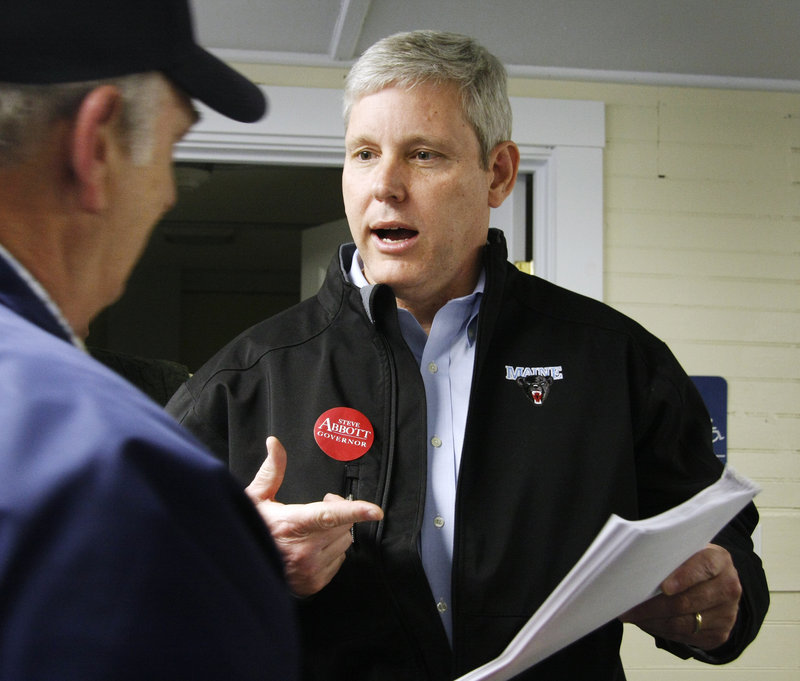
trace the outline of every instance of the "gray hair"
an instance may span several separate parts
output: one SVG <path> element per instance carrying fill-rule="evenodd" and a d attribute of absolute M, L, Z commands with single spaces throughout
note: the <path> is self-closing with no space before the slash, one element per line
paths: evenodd
<path fill-rule="evenodd" d="M 353 106 L 359 98 L 394 85 L 409 89 L 424 83 L 453 83 L 459 88 L 464 116 L 476 133 L 480 147 L 482 165 L 487 168 L 491 150 L 499 143 L 511 139 L 512 115 L 507 92 L 507 75 L 502 63 L 475 40 L 467 36 L 451 33 L 427 30 L 419 30 L 389 36 L 372 45 L 356 62 L 346 77 L 344 96 L 344 120 L 347 127 Z"/>
<path fill-rule="evenodd" d="M 83 100 L 93 89 L 105 85 L 113 85 L 120 90 L 123 104 L 120 130 L 128 152 L 136 165 L 146 164 L 151 156 L 154 140 L 155 121 L 162 102 L 167 81 L 157 71 L 125 76 L 112 79 L 58 84 L 36 85 L 8 83 L 0 83 L 0 166 L 7 166 L 25 161 L 35 150 L 49 128 L 59 120 L 69 120 L 75 116 Z"/>

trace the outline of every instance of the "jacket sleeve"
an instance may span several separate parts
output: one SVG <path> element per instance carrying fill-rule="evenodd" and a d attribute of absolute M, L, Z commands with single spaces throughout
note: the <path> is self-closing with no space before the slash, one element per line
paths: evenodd
<path fill-rule="evenodd" d="M 215 390 L 210 388 L 203 390 L 196 378 L 187 381 L 182 384 L 165 406 L 166 411 L 191 432 L 221 461 L 227 465 L 229 464 L 228 414 L 228 405 L 224 386 L 220 386 Z"/>
<path fill-rule="evenodd" d="M 637 444 L 637 462 L 639 469 L 640 507 L 643 516 L 653 515 L 679 503 L 717 479 L 723 468 L 713 451 L 710 418 L 700 395 L 691 380 L 664 346 L 667 356 L 650 384 L 649 397 L 643 410 L 641 436 Z M 730 552 L 743 589 L 736 623 L 728 641 L 714 651 L 704 651 L 670 641 L 656 639 L 656 645 L 684 659 L 690 657 L 712 664 L 724 664 L 738 657 L 758 633 L 769 606 L 769 591 L 761 561 L 754 551 L 751 537 L 759 518 L 755 505 L 751 503 L 736 516 L 712 541 Z"/>
<path fill-rule="evenodd" d="M 0 641 L 1 678 L 37 681 L 76 681 L 186 678 L 197 679 L 295 679 L 297 656 L 292 607 L 283 579 L 281 561 L 254 507 L 218 463 L 191 447 L 182 434 L 161 429 L 159 437 L 128 438 L 115 443 L 111 427 L 82 430 L 82 445 L 92 437 L 97 454 L 82 454 L 74 437 L 57 437 L 54 446 L 36 451 L 15 481 L 25 495 L 12 520 L 3 523 L 3 557 L 0 580 L 4 635 Z M 142 432 L 154 424 L 143 420 Z M 70 434 L 69 426 L 58 432 Z"/>

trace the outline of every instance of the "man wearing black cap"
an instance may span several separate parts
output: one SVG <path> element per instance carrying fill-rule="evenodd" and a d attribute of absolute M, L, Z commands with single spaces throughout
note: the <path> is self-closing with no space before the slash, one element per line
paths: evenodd
<path fill-rule="evenodd" d="M 187 0 L 24 0 L 5 13 L 0 26 L 0 680 L 82 679 L 296 679 L 298 658 L 293 609 L 283 582 L 281 560 L 256 508 L 220 465 L 149 399 L 86 354 L 80 340 L 94 315 L 120 295 L 155 222 L 173 204 L 172 148 L 196 120 L 190 96 L 233 118 L 250 123 L 264 115 L 266 104 L 262 91 L 194 43 Z M 265 495 L 249 490 L 256 502 Z"/>

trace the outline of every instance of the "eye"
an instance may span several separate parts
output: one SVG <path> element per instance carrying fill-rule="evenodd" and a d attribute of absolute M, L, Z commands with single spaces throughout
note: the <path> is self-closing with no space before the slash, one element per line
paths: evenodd
<path fill-rule="evenodd" d="M 373 156 L 372 152 L 368 150 L 361 150 L 357 152 L 356 156 L 359 160 L 366 161 L 370 160 Z"/>
<path fill-rule="evenodd" d="M 433 153 L 429 151 L 425 150 L 420 150 L 415 152 L 415 156 L 418 160 L 427 161 L 433 159 Z"/>

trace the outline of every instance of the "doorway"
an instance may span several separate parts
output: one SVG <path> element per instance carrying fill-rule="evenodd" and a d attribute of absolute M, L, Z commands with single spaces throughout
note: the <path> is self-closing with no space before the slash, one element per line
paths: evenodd
<path fill-rule="evenodd" d="M 156 227 L 147 248 L 131 276 L 124 296 L 100 315 L 91 326 L 87 345 L 138 357 L 174 361 L 194 371 L 218 349 L 248 327 L 300 301 L 302 237 L 304 230 L 345 217 L 341 194 L 341 169 L 333 167 L 254 165 L 250 164 L 182 162 L 175 165 L 178 202 Z"/>

